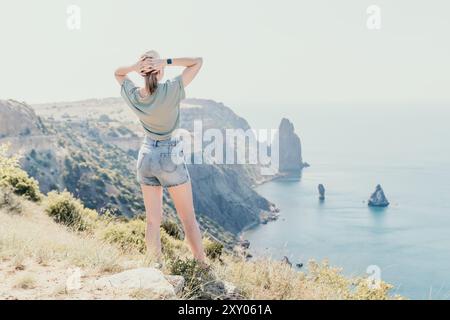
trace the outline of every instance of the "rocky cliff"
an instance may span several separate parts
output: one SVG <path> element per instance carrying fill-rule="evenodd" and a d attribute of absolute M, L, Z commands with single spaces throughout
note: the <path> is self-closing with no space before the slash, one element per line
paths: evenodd
<path fill-rule="evenodd" d="M 15 137 L 35 135 L 39 135 L 43 133 L 45 129 L 40 119 L 31 107 L 23 103 L 11 99 L 9 100 L 0 100 L 0 138 L 9 137 Z"/>
<path fill-rule="evenodd" d="M 89 207 L 102 211 L 108 209 L 119 214 L 132 215 L 142 213 L 144 209 L 138 185 L 135 180 L 135 160 L 142 137 L 141 129 L 131 112 L 121 99 L 109 98 L 66 103 L 56 103 L 34 106 L 38 115 L 28 105 L 17 103 L 2 103 L 9 106 L 0 110 L 0 118 L 25 119 L 20 121 L 24 126 L 16 126 L 15 132 L 9 127 L 0 127 L 0 133 L 7 137 L 0 139 L 0 143 L 11 142 L 14 152 L 21 151 L 24 155 L 22 162 L 25 169 L 40 182 L 42 191 L 59 190 L 66 189 L 82 200 Z M 275 210 L 274 205 L 253 190 L 251 187 L 268 179 L 261 175 L 258 165 L 225 165 L 193 164 L 189 166 L 194 190 L 194 204 L 203 228 L 219 238 L 232 238 L 246 227 L 260 222 L 260 217 Z M 193 120 L 202 120 L 203 129 L 214 128 L 231 128 L 248 130 L 250 127 L 245 119 L 239 117 L 229 108 L 212 100 L 190 99 L 182 104 L 181 127 L 193 131 Z M 175 215 L 171 201 L 166 195 L 166 212 Z M 21 132 L 27 132 L 27 137 L 21 136 Z"/>
<path fill-rule="evenodd" d="M 264 181 L 267 177 L 261 176 L 259 165 L 241 165 L 237 164 L 227 165 L 193 164 L 189 165 L 194 191 L 194 203 L 197 212 L 213 217 L 218 224 L 235 233 L 242 231 L 245 227 L 259 223 L 261 215 L 274 210 L 274 205 L 253 190 L 252 186 Z M 250 129 L 248 122 L 234 113 L 230 108 L 221 103 L 204 99 L 187 99 L 183 101 L 180 126 L 190 132 L 194 131 L 194 121 L 201 120 L 203 130 L 212 129 L 220 129 L 225 136 L 225 129 L 241 129 L 245 131 Z M 232 144 L 236 148 L 242 148 L 248 151 L 246 147 L 225 139 L 225 144 Z"/>
<path fill-rule="evenodd" d="M 99 211 L 108 210 L 129 216 L 142 213 L 144 209 L 138 185 L 135 179 L 135 160 L 142 137 L 142 129 L 132 113 L 121 99 L 109 98 L 65 103 L 54 103 L 35 106 L 36 112 L 25 104 L 10 100 L 1 102 L 0 117 L 2 124 L 0 128 L 0 142 L 11 142 L 13 152 L 21 151 L 24 155 L 22 162 L 25 169 L 40 182 L 42 191 L 61 190 L 66 189 L 82 200 L 89 207 Z M 240 164 L 228 165 L 216 164 L 189 164 L 194 192 L 194 204 L 205 229 L 216 235 L 227 233 L 234 236 L 246 227 L 260 222 L 262 217 L 275 210 L 274 205 L 254 191 L 252 187 L 273 177 L 262 176 L 258 165 Z M 204 131 L 211 128 L 248 130 L 250 127 L 246 120 L 238 116 L 228 107 L 215 101 L 202 99 L 188 99 L 183 102 L 180 126 L 192 132 L 195 120 L 200 120 Z M 293 124 L 284 118 L 280 125 L 280 172 L 289 172 L 301 170 L 302 164 L 300 140 L 294 131 Z M 166 195 L 167 205 L 165 210 L 175 215 L 170 199 Z M 236 145 L 238 149 L 247 146 Z"/>

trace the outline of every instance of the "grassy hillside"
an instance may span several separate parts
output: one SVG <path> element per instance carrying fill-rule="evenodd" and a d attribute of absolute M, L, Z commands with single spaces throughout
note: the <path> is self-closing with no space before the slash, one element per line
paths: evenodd
<path fill-rule="evenodd" d="M 94 281 L 103 275 L 152 264 L 152 258 L 145 255 L 144 235 L 146 222 L 141 218 L 126 219 L 107 214 L 100 215 L 94 210 L 88 209 L 68 192 L 54 192 L 46 196 L 40 194 L 37 183 L 21 170 L 16 159 L 6 157 L 3 149 L 0 155 L 0 299 L 112 299 L 116 298 L 153 299 L 160 297 L 146 295 L 143 291 L 100 290 L 93 285 Z M 244 258 L 245 254 L 241 249 L 225 250 L 220 242 L 204 238 L 211 270 L 206 272 L 192 260 L 178 225 L 169 219 L 162 225 L 162 240 L 164 257 L 163 272 L 169 275 L 182 275 L 185 279 L 184 289 L 178 294 L 178 298 L 220 298 L 211 293 L 210 285 L 223 280 L 236 286 L 235 298 L 262 299 L 388 299 L 391 286 L 382 282 L 378 288 L 371 289 L 366 279 L 349 279 L 341 275 L 340 270 L 327 265 L 310 262 L 307 273 L 299 272 L 284 263 L 265 258 L 248 261 Z M 75 267 L 83 268 L 83 285 L 80 290 L 68 291 L 65 286 L 68 270 Z"/>

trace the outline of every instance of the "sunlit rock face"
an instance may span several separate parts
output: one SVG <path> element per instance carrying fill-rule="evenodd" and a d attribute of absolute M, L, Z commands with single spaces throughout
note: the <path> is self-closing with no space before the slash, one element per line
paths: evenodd
<path fill-rule="evenodd" d="M 12 100 L 0 100 L 0 138 L 12 136 L 25 136 L 41 134 L 43 129 L 44 129 L 40 120 L 37 116 L 32 108 L 25 104 Z"/>
<path fill-rule="evenodd" d="M 279 171 L 282 173 L 299 173 L 303 167 L 302 155 L 301 150 L 301 144 L 300 139 L 296 133 L 295 133 L 293 124 L 287 119 L 283 118 L 279 126 Z"/>

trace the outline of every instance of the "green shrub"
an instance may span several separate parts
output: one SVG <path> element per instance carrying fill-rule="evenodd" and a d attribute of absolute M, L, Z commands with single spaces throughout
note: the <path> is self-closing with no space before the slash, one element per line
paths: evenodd
<path fill-rule="evenodd" d="M 194 299 L 197 297 L 201 296 L 205 285 L 213 280 L 212 276 L 208 269 L 206 269 L 199 264 L 197 260 L 193 259 L 185 259 L 175 258 L 169 263 L 170 274 L 183 276 L 185 280 L 185 285 L 183 291 L 187 299 L 188 298 Z"/>
<path fill-rule="evenodd" d="M 77 231 L 83 231 L 92 229 L 98 214 L 93 210 L 85 208 L 81 202 L 73 197 L 70 193 L 66 191 L 61 193 L 53 191 L 48 194 L 46 209 L 45 210 L 49 216 L 53 218 L 55 222 L 63 224 Z"/>
<path fill-rule="evenodd" d="M 41 200 L 41 195 L 38 183 L 34 178 L 30 178 L 26 172 L 17 168 L 9 170 L 6 174 L 1 176 L 0 179 L 2 185 L 11 187 L 15 194 L 23 196 L 28 199 L 32 201 L 37 201 Z"/>
<path fill-rule="evenodd" d="M 34 179 L 28 176 L 26 172 L 20 168 L 19 161 L 18 157 L 13 157 L 7 156 L 8 145 L 0 145 L 0 186 L 10 188 L 15 194 L 23 196 L 32 201 L 39 201 L 41 198 L 41 194 L 39 188 L 38 182 Z"/>
<path fill-rule="evenodd" d="M 208 238 L 203 239 L 203 243 L 206 255 L 211 259 L 219 259 L 221 256 L 223 252 L 224 246 L 223 244 L 215 240 Z"/>
<path fill-rule="evenodd" d="M 103 239 L 109 242 L 113 243 L 118 244 L 121 249 L 125 250 L 133 249 L 137 250 L 142 253 L 146 252 L 145 236 L 145 222 L 141 220 L 135 219 L 128 222 L 113 222 L 108 225 L 103 232 Z"/>
<path fill-rule="evenodd" d="M 163 219 L 161 226 L 166 232 L 169 235 L 174 238 L 178 240 L 183 240 L 184 236 L 182 229 L 179 226 L 175 220 L 167 218 L 169 219 Z"/>
<path fill-rule="evenodd" d="M 116 244 L 123 250 L 126 251 L 131 249 L 136 250 L 141 253 L 145 253 L 147 248 L 146 247 L 145 237 L 146 225 L 145 221 L 139 217 L 132 220 L 125 221 L 120 217 L 113 217 L 108 220 L 102 217 L 101 220 L 106 220 L 107 225 L 102 232 L 102 237 L 105 241 Z M 162 252 L 166 258 L 170 260 L 178 254 L 186 253 L 187 251 L 183 241 L 178 240 L 169 235 L 163 228 L 160 229 L 161 235 L 161 242 Z"/>
<path fill-rule="evenodd" d="M 161 234 L 161 242 L 162 252 L 165 257 L 167 260 L 171 260 L 175 258 L 188 252 L 188 250 L 183 241 L 176 239 L 168 234 L 165 230 L 166 229 L 161 228 L 160 230 Z"/>

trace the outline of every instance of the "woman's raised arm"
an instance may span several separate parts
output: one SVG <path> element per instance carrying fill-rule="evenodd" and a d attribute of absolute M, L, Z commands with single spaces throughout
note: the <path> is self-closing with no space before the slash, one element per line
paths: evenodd
<path fill-rule="evenodd" d="M 137 66 L 136 64 L 134 65 L 128 66 L 118 67 L 114 73 L 114 75 L 117 81 L 121 86 L 122 84 L 126 78 L 127 74 L 137 70 Z"/>
<path fill-rule="evenodd" d="M 187 67 L 183 71 L 182 75 L 183 85 L 185 86 L 189 85 L 196 76 L 201 68 L 203 63 L 203 59 L 199 57 L 195 58 L 185 58 L 163 59 L 151 59 L 143 63 L 147 71 L 158 71 L 162 69 L 166 66 L 180 66 Z M 168 64 L 168 60 L 170 60 L 171 64 Z"/>
<path fill-rule="evenodd" d="M 196 76 L 200 70 L 202 66 L 203 62 L 203 60 L 200 56 L 196 58 L 179 58 L 173 59 L 172 65 L 177 65 L 186 67 L 183 71 L 182 75 L 183 85 L 186 86 L 192 82 L 192 81 Z"/>
<path fill-rule="evenodd" d="M 143 68 L 144 70 L 144 63 L 143 65 L 144 56 L 142 56 L 139 61 L 134 64 L 129 66 L 125 66 L 117 68 L 114 74 L 116 79 L 121 86 L 123 82 L 125 80 L 128 73 L 135 72 L 142 74 Z"/>

